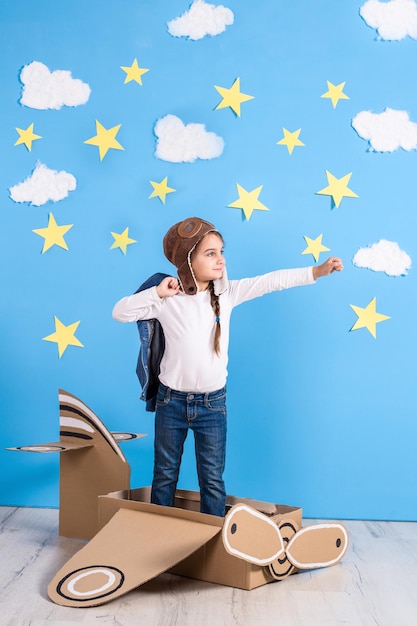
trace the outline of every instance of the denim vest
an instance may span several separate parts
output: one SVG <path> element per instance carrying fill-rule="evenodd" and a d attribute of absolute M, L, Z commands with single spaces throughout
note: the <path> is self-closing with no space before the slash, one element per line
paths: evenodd
<path fill-rule="evenodd" d="M 160 362 L 165 348 L 165 340 L 163 330 L 158 320 L 154 319 L 136 321 L 140 339 L 140 348 L 137 362 L 136 373 L 142 388 L 140 399 L 146 401 L 146 410 L 151 412 L 155 411 L 156 403 L 156 398 L 159 385 Z M 159 284 L 168 275 L 163 273 L 155 273 L 142 284 L 135 293 L 148 289 Z"/>

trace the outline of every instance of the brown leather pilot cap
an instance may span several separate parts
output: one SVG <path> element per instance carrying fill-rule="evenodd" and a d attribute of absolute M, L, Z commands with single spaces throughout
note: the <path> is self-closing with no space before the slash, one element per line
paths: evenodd
<path fill-rule="evenodd" d="M 191 217 L 177 223 L 170 228 L 163 239 L 163 247 L 164 253 L 168 260 L 177 267 L 178 276 L 183 292 L 188 295 L 195 295 L 198 291 L 198 287 L 191 266 L 191 253 L 202 238 L 210 232 L 217 232 L 215 226 L 209 222 L 197 217 Z"/>

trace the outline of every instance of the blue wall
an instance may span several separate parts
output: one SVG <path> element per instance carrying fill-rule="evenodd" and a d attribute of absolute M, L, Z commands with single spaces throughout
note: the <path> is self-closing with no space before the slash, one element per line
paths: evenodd
<path fill-rule="evenodd" d="M 58 439 L 58 387 L 77 395 L 97 413 L 110 429 L 149 433 L 149 437 L 123 446 L 132 468 L 132 486 L 148 485 L 151 479 L 153 414 L 145 413 L 135 372 L 138 343 L 136 326 L 115 323 L 110 314 L 116 300 L 129 293 L 154 271 L 173 271 L 162 255 L 161 238 L 171 224 L 195 213 L 215 223 L 225 238 L 229 277 L 238 278 L 282 268 L 313 264 L 313 256 L 300 254 L 306 247 L 304 237 L 323 235 L 323 243 L 344 260 L 345 272 L 319 281 L 317 285 L 270 295 L 240 307 L 233 313 L 228 387 L 229 429 L 226 481 L 228 493 L 302 506 L 307 517 L 416 520 L 416 284 L 414 270 L 398 278 L 352 265 L 356 251 L 382 239 L 394 241 L 414 259 L 416 255 L 416 151 L 374 153 L 351 127 L 352 118 L 362 110 L 404 109 L 417 122 L 416 41 L 408 38 L 398 42 L 379 41 L 358 14 L 362 2 L 323 0 L 225 2 L 236 18 L 223 34 L 194 41 L 169 35 L 166 24 L 190 7 L 183 0 L 36 2 L 9 0 L 0 5 L 2 95 L 0 113 L 0 227 L 3 306 L 1 316 L 1 505 L 56 506 L 58 501 L 58 456 L 8 452 L 3 448 Z M 174 164 L 155 157 L 154 122 L 168 114 L 202 125 L 224 139 L 225 149 L 219 158 Z M 34 61 L 43 62 L 50 70 L 65 69 L 91 87 L 87 104 L 42 111 L 20 105 L 22 67 Z M 78 187 L 63 200 L 38 206 L 12 201 L 8 189 L 29 177 L 38 161 L 76 177 Z M 357 318 L 350 304 L 364 307 L 376 296 L 377 310 L 391 318 L 378 324 L 376 339 L 364 328 L 349 332 Z M 330 197 L 315 193 L 327 185 L 325 170 L 339 178 L 352 171 L 349 186 L 357 195 L 332 208 Z M 108 129 L 121 123 L 117 138 L 124 150 L 109 150 L 101 162 L 96 147 L 83 143 L 95 134 L 95 119 Z M 59 225 L 74 225 L 64 237 L 69 249 L 54 246 L 42 255 L 43 239 L 31 231 L 46 227 L 50 211 Z M 221 99 L 213 85 L 229 88 L 239 76 L 242 92 L 255 97 L 242 105 L 240 118 L 229 108 L 215 110 Z M 249 191 L 263 185 L 259 199 L 270 211 L 255 211 L 247 221 L 241 210 L 227 207 L 237 198 L 236 182 Z M 69 346 L 59 359 L 57 344 L 42 339 L 54 332 L 54 315 L 66 326 L 79 321 L 75 335 L 84 347 Z M 180 487 L 197 489 L 191 437 L 185 453 Z M 279 142 L 285 129 L 300 130 L 304 147 L 295 147 L 292 154 Z M 130 66 L 135 58 L 147 72 L 139 83 L 126 83 L 121 66 Z M 15 128 L 26 129 L 32 122 L 41 139 L 33 141 L 32 150 L 14 143 L 20 138 Z M 328 82 L 345 84 L 345 98 L 335 107 L 324 97 Z M 164 203 L 153 197 L 150 182 L 165 178 L 174 190 Z M 134 242 L 125 252 L 114 248 L 111 232 L 120 233 L 127 227 Z"/>

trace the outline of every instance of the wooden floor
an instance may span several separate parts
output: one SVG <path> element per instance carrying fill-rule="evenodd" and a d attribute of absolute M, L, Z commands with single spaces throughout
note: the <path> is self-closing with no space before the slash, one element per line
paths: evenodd
<path fill-rule="evenodd" d="M 280 582 L 276 582 L 251 591 L 245 591 L 165 574 L 114 601 L 99 607 L 79 609 L 58 606 L 49 601 L 46 593 L 47 585 L 60 566 L 84 544 L 80 541 L 59 537 L 57 533 L 58 511 L 54 509 L 39 509 L 0 507 L 0 557 L 1 561 L 0 598 L 0 626 L 24 626 L 94 624 L 165 626 L 414 626 L 417 622 L 417 523 L 349 521 L 345 522 L 350 534 L 350 548 L 343 561 L 334 567 L 296 574 Z M 305 525 L 319 520 L 304 520 Z"/>

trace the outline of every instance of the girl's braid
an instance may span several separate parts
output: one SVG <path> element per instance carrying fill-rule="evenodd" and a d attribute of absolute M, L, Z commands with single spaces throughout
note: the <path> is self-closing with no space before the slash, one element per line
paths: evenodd
<path fill-rule="evenodd" d="M 220 303 L 219 296 L 215 294 L 214 289 L 214 282 L 210 281 L 209 285 L 210 297 L 210 302 L 215 315 L 215 322 L 216 324 L 214 338 L 214 345 L 213 345 L 215 353 L 218 355 L 220 354 L 220 339 L 221 335 L 220 312 Z"/>

